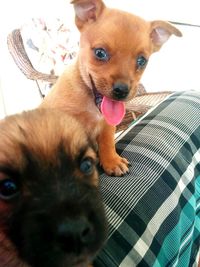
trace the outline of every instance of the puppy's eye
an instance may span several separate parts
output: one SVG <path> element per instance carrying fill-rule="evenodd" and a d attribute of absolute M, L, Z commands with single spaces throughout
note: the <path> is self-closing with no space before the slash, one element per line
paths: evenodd
<path fill-rule="evenodd" d="M 108 61 L 109 60 L 109 56 L 106 50 L 102 48 L 98 48 L 94 49 L 94 51 L 95 57 L 99 60 L 104 61 Z"/>
<path fill-rule="evenodd" d="M 80 169 L 83 174 L 88 175 L 92 174 L 92 173 L 94 169 L 94 164 L 92 160 L 93 159 L 87 158 L 85 158 L 85 160 L 84 158 L 80 164 Z"/>
<path fill-rule="evenodd" d="M 143 56 L 139 56 L 137 59 L 136 65 L 137 63 L 137 68 L 140 69 L 144 68 L 146 65 L 148 60 Z"/>
<path fill-rule="evenodd" d="M 17 183 L 12 179 L 10 178 L 6 178 L 8 179 L 5 179 L 1 181 L 0 182 L 0 198 L 4 200 L 9 200 L 13 198 L 18 194 L 19 194 L 19 187 Z"/>

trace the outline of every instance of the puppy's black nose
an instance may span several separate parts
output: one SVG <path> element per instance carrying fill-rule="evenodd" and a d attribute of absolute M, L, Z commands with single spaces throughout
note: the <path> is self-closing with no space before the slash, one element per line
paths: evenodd
<path fill-rule="evenodd" d="M 120 100 L 126 98 L 129 92 L 129 89 L 127 84 L 121 83 L 115 83 L 113 86 L 113 97 L 118 100 Z"/>
<path fill-rule="evenodd" d="M 81 218 L 72 219 L 68 219 L 64 221 L 58 225 L 57 234 L 57 239 L 62 249 L 67 252 L 72 252 L 76 254 L 80 254 L 83 249 L 91 244 L 94 240 L 94 233 L 92 224 L 84 217 L 79 217 Z"/>

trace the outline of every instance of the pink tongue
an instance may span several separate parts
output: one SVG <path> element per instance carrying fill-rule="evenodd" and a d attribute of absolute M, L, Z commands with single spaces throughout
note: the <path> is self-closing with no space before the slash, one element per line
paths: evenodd
<path fill-rule="evenodd" d="M 125 114 L 125 107 L 124 102 L 118 101 L 113 100 L 104 96 L 101 103 L 101 111 L 104 117 L 108 124 L 112 125 L 114 126 L 119 124 L 122 120 Z"/>

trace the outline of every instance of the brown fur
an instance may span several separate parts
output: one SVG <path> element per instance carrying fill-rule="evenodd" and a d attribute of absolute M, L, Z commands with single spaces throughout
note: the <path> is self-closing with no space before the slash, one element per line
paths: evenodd
<path fill-rule="evenodd" d="M 50 267 L 86 267 L 93 258 L 102 245 L 105 239 L 106 226 L 102 203 L 98 191 L 98 173 L 96 169 L 97 160 L 96 149 L 96 143 L 88 136 L 80 123 L 72 117 L 59 110 L 38 109 L 26 112 L 8 117 L 0 122 L 0 267 Z M 55 242 L 53 236 L 58 233 L 56 229 L 66 220 L 72 221 L 72 224 L 79 224 L 79 216 L 91 224 L 95 241 L 90 248 L 79 247 L 80 251 L 76 254 L 76 244 L 73 252 L 64 249 L 58 241 Z M 6 199 L 3 194 L 4 192 L 3 182 L 10 178 L 19 184 L 19 191 L 17 195 Z M 44 223 L 47 230 L 49 221 L 52 225 L 48 232 L 49 240 L 46 240 L 41 237 L 40 241 L 33 241 L 35 236 L 39 235 L 39 232 L 44 233 L 40 228 Z M 89 160 L 92 164 L 92 170 L 88 173 L 81 169 L 81 162 Z M 37 226 L 37 216 L 42 212 L 43 216 L 48 218 L 47 222 L 40 220 L 39 226 Z M 68 240 L 67 236 L 65 244 L 73 248 L 73 243 Z M 35 207 L 34 201 L 39 202 L 38 207 Z M 49 242 L 53 246 L 45 249 Z M 37 261 L 43 254 L 47 256 Z M 28 218 L 32 218 L 29 226 Z M 53 223 L 58 218 L 64 218 Z M 40 248 L 38 253 L 36 247 Z M 95 219 L 90 218 L 91 214 Z M 66 206 L 63 210 L 61 206 Z M 35 230 L 40 231 L 35 233 Z"/>
<path fill-rule="evenodd" d="M 66 150 L 74 158 L 79 152 L 81 147 L 87 146 L 88 138 L 84 130 L 74 118 L 65 114 L 65 112 L 63 117 L 63 112 L 59 110 L 53 112 L 45 109 L 40 109 L 31 113 L 27 112 L 7 118 L 1 122 L 1 136 L 4 136 L 0 140 L 1 153 L 0 154 L 0 162 L 12 165 L 12 167 L 21 168 L 25 165 L 23 154 L 21 152 L 21 144 L 29 148 L 30 153 L 37 155 L 38 159 L 45 161 L 49 164 L 49 160 L 53 164 L 57 163 L 57 155 L 55 153 L 60 141 L 63 140 L 65 144 Z M 87 156 L 94 158 L 96 161 L 96 155 L 90 147 L 87 152 Z M 98 181 L 95 177 L 94 185 Z M 58 118 L 59 113 L 61 115 L 59 119 Z M 42 120 L 39 119 L 41 115 Z"/>
<path fill-rule="evenodd" d="M 156 21 L 148 22 L 141 18 L 132 14 L 118 10 L 107 8 L 101 0 L 72 0 L 74 7 L 76 16 L 75 18 L 76 24 L 81 34 L 80 39 L 80 51 L 76 62 L 67 68 L 65 72 L 59 78 L 52 90 L 41 105 L 43 108 L 50 107 L 56 107 L 74 115 L 81 121 L 90 135 L 94 135 L 98 141 L 100 162 L 107 174 L 120 176 L 128 172 L 128 161 L 118 155 L 115 150 L 114 136 L 115 130 L 115 126 L 109 126 L 102 116 L 94 102 L 94 87 L 103 96 L 113 99 L 113 86 L 117 83 L 123 83 L 128 87 L 129 91 L 127 97 L 119 100 L 127 101 L 133 98 L 137 91 L 137 87 L 143 72 L 145 68 L 139 68 L 137 64 L 137 57 L 142 56 L 148 60 L 152 53 L 158 51 L 171 35 L 181 36 L 180 31 L 170 24 L 163 21 Z M 109 52 L 109 60 L 103 62 L 97 59 L 94 55 L 94 48 L 102 48 Z"/>

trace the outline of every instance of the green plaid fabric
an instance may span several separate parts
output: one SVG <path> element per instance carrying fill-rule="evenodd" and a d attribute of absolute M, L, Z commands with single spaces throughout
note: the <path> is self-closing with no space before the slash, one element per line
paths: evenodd
<path fill-rule="evenodd" d="M 109 236 L 106 244 L 94 262 L 94 267 L 132 267 L 136 266 L 147 267 L 160 267 L 175 266 L 182 267 L 197 266 L 197 261 L 200 245 L 200 93 L 193 91 L 179 92 L 172 95 L 146 116 L 129 131 L 117 144 L 118 151 L 132 163 L 129 174 L 123 177 L 109 177 L 102 173 L 100 177 L 101 189 L 109 224 Z"/>

